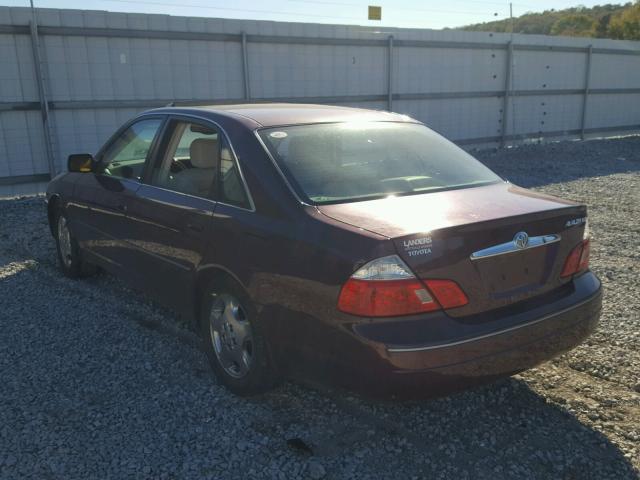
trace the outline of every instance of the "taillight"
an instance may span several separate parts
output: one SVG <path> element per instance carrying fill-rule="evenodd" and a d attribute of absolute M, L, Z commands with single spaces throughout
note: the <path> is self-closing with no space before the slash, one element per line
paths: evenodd
<path fill-rule="evenodd" d="M 424 282 L 430 291 L 444 309 L 454 308 L 466 305 L 468 303 L 468 299 L 457 283 L 450 280 L 425 280 Z"/>
<path fill-rule="evenodd" d="M 398 256 L 394 255 L 377 259 L 368 263 L 352 275 L 342 288 L 338 301 L 338 309 L 346 313 L 360 316 L 379 317 L 407 315 L 428 312 L 442 308 L 451 308 L 466 304 L 468 300 L 456 283 L 448 280 L 428 280 L 424 283 L 414 276 L 412 272 Z"/>
<path fill-rule="evenodd" d="M 590 241 L 588 237 L 573 248 L 566 259 L 563 269 L 560 276 L 564 278 L 587 270 L 589 266 L 590 248 Z"/>
<path fill-rule="evenodd" d="M 579 263 L 576 273 L 583 272 L 589 268 L 590 250 L 590 241 L 591 240 L 587 239 L 582 242 L 583 246 Z"/>
<path fill-rule="evenodd" d="M 339 298 L 338 307 L 341 311 L 355 315 L 376 317 L 405 315 L 431 311 L 441 308 L 433 299 L 419 280 L 393 280 L 389 281 L 361 280 L 350 278 L 343 287 Z"/>

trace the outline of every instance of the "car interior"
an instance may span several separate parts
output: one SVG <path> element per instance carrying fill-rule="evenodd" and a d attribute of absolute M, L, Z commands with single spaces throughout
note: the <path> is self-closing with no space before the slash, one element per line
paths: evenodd
<path fill-rule="evenodd" d="M 172 157 L 171 165 L 169 175 L 172 185 L 172 189 L 182 192 L 193 194 L 197 196 L 208 197 L 212 191 L 219 165 L 220 160 L 218 139 L 216 134 L 216 138 L 197 138 L 190 142 L 189 149 L 189 154 L 188 158 L 182 158 Z"/>
<path fill-rule="evenodd" d="M 175 127 L 171 139 L 166 148 L 166 153 L 160 166 L 154 173 L 152 180 L 152 184 L 176 191 L 204 198 L 213 198 L 219 175 L 220 199 L 226 203 L 244 207 L 248 206 L 246 194 L 238 168 L 230 149 L 223 137 L 214 129 L 196 124 L 178 122 Z"/>
<path fill-rule="evenodd" d="M 174 121 L 169 139 L 161 145 L 161 162 L 153 168 L 150 184 L 170 190 L 203 198 L 215 199 L 216 188 L 220 189 L 217 198 L 228 204 L 249 209 L 250 205 L 239 169 L 229 145 L 215 128 L 187 122 Z M 102 157 L 103 173 L 115 177 L 141 180 L 147 155 L 154 137 L 161 123 L 159 118 L 139 121 L 127 129 L 109 148 Z"/>
<path fill-rule="evenodd" d="M 286 147 L 279 146 L 279 150 L 286 159 L 286 164 L 293 175 L 310 197 L 317 200 L 327 198 L 356 197 L 370 195 L 373 190 L 386 193 L 403 192 L 433 187 L 438 187 L 443 185 L 438 179 L 428 175 L 415 175 L 415 171 L 426 170 L 421 166 L 416 168 L 415 163 L 419 161 L 405 148 L 398 147 L 395 151 L 381 150 L 376 145 L 376 139 L 364 138 L 350 144 L 340 142 L 340 138 L 327 138 L 322 135 L 298 135 L 289 138 Z"/>

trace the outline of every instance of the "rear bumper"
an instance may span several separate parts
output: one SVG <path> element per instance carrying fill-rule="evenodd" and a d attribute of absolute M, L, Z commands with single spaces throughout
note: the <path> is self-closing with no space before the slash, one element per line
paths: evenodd
<path fill-rule="evenodd" d="M 458 324 L 461 335 L 456 335 L 456 329 L 450 326 L 444 334 L 441 328 L 433 330 L 433 325 L 439 325 L 435 317 L 401 321 L 389 328 L 390 323 L 355 326 L 356 336 L 375 349 L 378 357 L 374 371 L 360 372 L 368 377 L 368 382 L 357 382 L 367 393 L 418 396 L 438 396 L 519 372 L 537 365 L 571 349 L 583 341 L 595 328 L 600 317 L 602 293 L 599 280 L 589 272 L 573 280 L 572 290 L 569 294 L 524 311 L 512 309 L 499 318 L 487 320 L 485 315 L 481 324 L 474 324 L 474 319 L 447 320 Z M 398 339 L 410 338 L 422 338 L 420 343 L 398 343 Z M 440 339 L 431 342 L 428 337 Z M 409 333 L 400 330 L 410 329 Z"/>

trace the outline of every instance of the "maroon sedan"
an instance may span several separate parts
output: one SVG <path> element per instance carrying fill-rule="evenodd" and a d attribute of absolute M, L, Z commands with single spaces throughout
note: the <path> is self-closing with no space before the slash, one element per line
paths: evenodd
<path fill-rule="evenodd" d="M 239 395 L 263 391 L 284 376 L 334 383 L 376 395 L 438 395 L 527 369 L 576 346 L 595 328 L 601 311 L 601 283 L 589 269 L 589 241 L 585 206 L 510 185 L 469 155 L 422 124 L 404 115 L 350 108 L 311 105 L 257 104 L 190 108 L 163 108 L 145 112 L 124 125 L 96 155 L 70 155 L 68 172 L 53 179 L 47 191 L 48 215 L 64 273 L 75 278 L 102 268 L 117 275 L 192 320 L 203 339 L 212 366 L 219 380 Z"/>

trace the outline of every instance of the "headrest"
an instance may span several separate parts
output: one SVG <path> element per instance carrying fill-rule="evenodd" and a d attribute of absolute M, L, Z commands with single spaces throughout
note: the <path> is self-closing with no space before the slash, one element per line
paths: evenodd
<path fill-rule="evenodd" d="M 190 146 L 190 160 L 193 167 L 198 168 L 216 168 L 219 162 L 218 140 L 216 139 L 199 138 L 193 141 Z"/>

